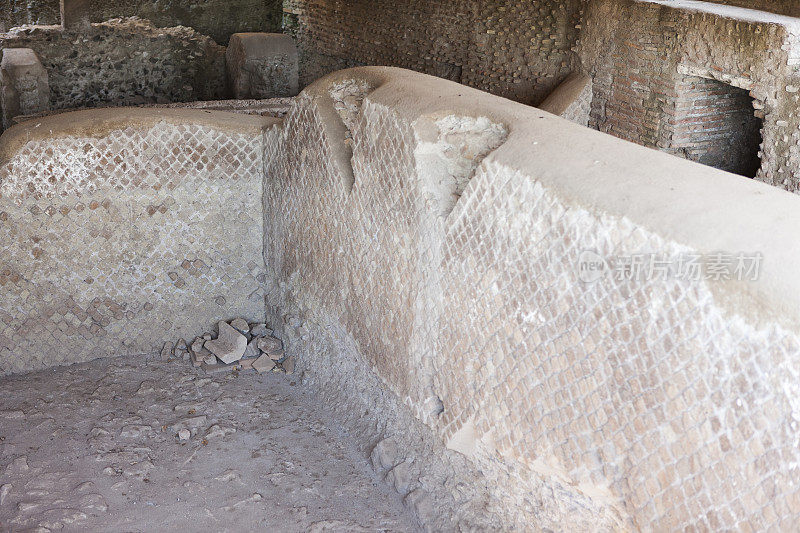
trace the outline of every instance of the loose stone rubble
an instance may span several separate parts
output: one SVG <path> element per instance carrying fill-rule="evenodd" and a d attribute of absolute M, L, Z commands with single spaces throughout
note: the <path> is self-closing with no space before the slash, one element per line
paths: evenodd
<path fill-rule="evenodd" d="M 282 341 L 273 335 L 273 331 L 264 323 L 248 323 L 244 318 L 236 318 L 228 322 L 220 321 L 217 326 L 217 333 L 206 332 L 195 338 L 189 346 L 184 339 L 179 339 L 174 343 L 168 340 L 164 343 L 161 353 L 161 361 L 168 361 L 173 358 L 189 362 L 195 367 L 199 367 L 208 373 L 232 371 L 254 370 L 259 373 L 274 372 L 293 374 L 295 367 L 294 357 L 286 355 Z"/>

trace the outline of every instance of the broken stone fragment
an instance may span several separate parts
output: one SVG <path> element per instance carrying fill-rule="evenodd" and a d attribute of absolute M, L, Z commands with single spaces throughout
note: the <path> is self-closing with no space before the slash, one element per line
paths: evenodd
<path fill-rule="evenodd" d="M 244 370 L 248 370 L 253 368 L 253 364 L 255 361 L 255 359 L 245 359 L 243 358 L 238 362 L 241 369 Z"/>
<path fill-rule="evenodd" d="M 275 368 L 276 364 L 268 355 L 263 355 L 256 360 L 252 362 L 252 366 L 259 374 L 270 371 Z"/>
<path fill-rule="evenodd" d="M 4 504 L 7 497 L 11 490 L 12 490 L 13 486 L 12 484 L 3 484 L 0 488 L 0 505 Z"/>
<path fill-rule="evenodd" d="M 191 346 L 191 351 L 199 354 L 200 353 L 202 352 L 204 342 L 205 342 L 203 338 L 197 337 L 193 342 Z"/>
<path fill-rule="evenodd" d="M 208 374 L 214 374 L 232 371 L 238 368 L 237 365 L 229 364 L 222 364 L 216 362 L 212 364 L 202 363 L 201 368 Z"/>
<path fill-rule="evenodd" d="M 188 351 L 188 347 L 186 342 L 183 338 L 179 339 L 175 346 L 175 351 Z"/>
<path fill-rule="evenodd" d="M 295 360 L 294 356 L 289 356 L 281 365 L 284 371 L 288 374 L 293 374 L 295 369 Z"/>
<path fill-rule="evenodd" d="M 258 348 L 264 353 L 268 355 L 273 356 L 280 354 L 279 359 L 283 357 L 283 351 L 282 342 L 278 339 L 274 337 L 266 337 L 258 339 Z M 271 357 L 274 359 L 276 357 Z"/>
<path fill-rule="evenodd" d="M 226 364 L 230 364 L 241 359 L 247 347 L 247 338 L 223 320 L 218 323 L 219 330 L 219 334 L 217 339 L 206 341 L 204 347 Z"/>
<path fill-rule="evenodd" d="M 191 432 L 187 429 L 182 429 L 177 433 L 179 440 L 184 441 L 189 439 L 191 435 Z"/>
<path fill-rule="evenodd" d="M 273 335 L 273 330 L 269 329 L 264 323 L 255 323 L 250 325 L 250 333 L 255 337 L 267 337 Z"/>
<path fill-rule="evenodd" d="M 206 425 L 207 421 L 207 415 L 197 415 L 195 416 L 189 416 L 178 420 L 170 425 L 171 430 L 177 433 L 178 432 L 183 429 L 194 430 Z"/>
<path fill-rule="evenodd" d="M 260 357 L 261 353 L 258 347 L 258 339 L 255 338 L 249 342 L 245 351 L 242 357 L 242 360 L 255 358 Z"/>
<path fill-rule="evenodd" d="M 250 333 L 250 329 L 249 325 L 246 320 L 240 318 L 236 318 L 230 322 L 230 325 L 240 333 L 246 335 Z"/>
<path fill-rule="evenodd" d="M 162 361 L 166 361 L 168 360 L 170 355 L 173 351 L 173 343 L 171 342 L 165 342 L 162 348 L 160 355 Z"/>
<path fill-rule="evenodd" d="M 191 357 L 193 366 L 198 367 L 203 363 L 208 364 L 216 364 L 216 356 L 206 349 L 204 345 L 206 341 L 198 336 L 192 344 L 191 349 Z"/>
<path fill-rule="evenodd" d="M 228 427 L 221 427 L 217 424 L 213 424 L 206 432 L 205 437 L 208 439 L 223 437 L 229 434 L 235 433 L 237 429 Z"/>
<path fill-rule="evenodd" d="M 203 362 L 201 358 L 196 351 L 192 351 L 191 350 L 190 355 L 191 362 L 194 367 L 200 367 Z"/>

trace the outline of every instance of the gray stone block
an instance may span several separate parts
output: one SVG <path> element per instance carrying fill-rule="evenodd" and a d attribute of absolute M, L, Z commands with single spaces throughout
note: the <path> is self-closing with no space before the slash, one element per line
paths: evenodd
<path fill-rule="evenodd" d="M 226 53 L 226 58 L 229 92 L 235 99 L 245 99 L 254 98 L 261 99 L 294 96 L 298 93 L 298 53 L 293 39 L 289 35 L 264 33 L 239 33 L 232 35 Z"/>
<path fill-rule="evenodd" d="M 60 12 L 62 29 L 70 31 L 79 31 L 88 29 L 90 26 L 90 20 L 92 7 L 90 0 L 60 0 Z"/>

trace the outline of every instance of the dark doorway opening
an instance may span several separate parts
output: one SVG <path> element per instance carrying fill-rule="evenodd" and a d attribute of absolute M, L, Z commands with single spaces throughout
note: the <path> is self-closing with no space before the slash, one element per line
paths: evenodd
<path fill-rule="evenodd" d="M 755 115 L 754 100 L 746 90 L 715 80 L 698 77 L 686 77 L 678 88 L 676 104 L 675 126 L 672 147 L 683 157 L 706 165 L 752 178 L 756 176 L 761 164 L 759 154 L 762 141 L 763 120 Z"/>

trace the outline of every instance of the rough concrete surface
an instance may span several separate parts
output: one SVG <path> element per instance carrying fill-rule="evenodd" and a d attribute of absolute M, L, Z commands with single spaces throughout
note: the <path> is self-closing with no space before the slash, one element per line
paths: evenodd
<path fill-rule="evenodd" d="M 182 361 L 166 362 L 142 358 L 106 360 L 2 378 L 0 388 L 0 531 L 41 531 L 63 529 L 71 531 L 348 531 L 414 531 L 418 528 L 403 508 L 398 496 L 372 473 L 364 456 L 357 453 L 354 443 L 341 433 L 314 396 L 296 378 L 282 374 L 231 373 L 207 375 Z"/>
<path fill-rule="evenodd" d="M 376 412 L 370 437 L 402 451 L 386 464 L 402 465 L 396 487 L 423 520 L 442 520 L 443 508 L 460 526 L 559 529 L 743 529 L 760 523 L 786 530 L 800 513 L 793 431 L 798 369 L 798 280 L 792 268 L 800 259 L 792 228 L 800 222 L 798 197 L 765 185 L 621 141 L 539 111 L 435 78 L 388 68 L 363 68 L 340 72 L 317 81 L 299 96 L 282 124 L 265 134 L 265 259 L 269 282 L 267 318 L 324 398 L 342 398 L 349 413 Z M 627 258 L 652 253 L 677 266 L 682 256 L 720 250 L 762 252 L 766 258 L 757 280 L 650 276 L 607 275 L 590 284 L 579 279 L 583 251 L 593 249 L 618 265 Z M 444 165 L 434 173 L 419 149 L 431 143 L 478 165 L 450 212 L 437 209 L 467 165 Z M 482 137 L 450 135 L 443 123 L 468 124 L 502 125 L 509 134 L 497 144 L 472 143 Z M 442 447 L 469 461 L 483 476 L 483 483 L 467 467 L 439 468 L 451 460 Z M 389 421 L 404 404 L 429 431 L 404 421 Z M 340 87 L 368 87 L 339 108 Z M 439 514 L 425 511 L 425 498 Z"/>

